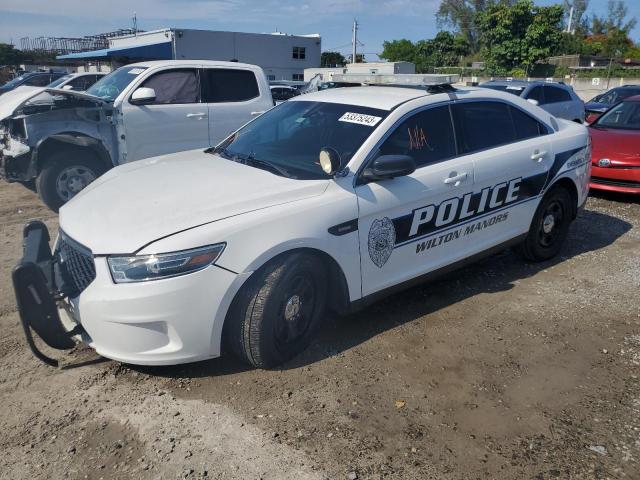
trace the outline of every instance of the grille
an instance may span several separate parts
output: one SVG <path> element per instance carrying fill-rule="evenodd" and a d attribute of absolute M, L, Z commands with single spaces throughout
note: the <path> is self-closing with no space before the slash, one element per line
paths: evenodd
<path fill-rule="evenodd" d="M 591 182 L 593 183 L 611 186 L 625 187 L 630 188 L 640 188 L 640 182 L 629 180 L 628 181 L 622 180 L 615 180 L 607 179 L 599 177 L 591 177 Z"/>
<path fill-rule="evenodd" d="M 79 294 L 94 280 L 96 276 L 94 260 L 90 250 L 80 245 L 61 234 L 58 245 L 59 256 L 65 280 L 70 283 L 73 289 L 73 294 Z"/>

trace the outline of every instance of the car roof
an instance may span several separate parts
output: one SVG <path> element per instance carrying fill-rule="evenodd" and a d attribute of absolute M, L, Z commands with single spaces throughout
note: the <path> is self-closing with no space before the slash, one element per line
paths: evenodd
<path fill-rule="evenodd" d="M 303 95 L 291 99 L 288 101 L 313 101 L 354 105 L 385 110 L 391 110 L 406 102 L 418 99 L 423 99 L 425 104 L 441 102 L 449 98 L 448 93 L 430 93 L 421 88 L 417 88 L 378 86 L 364 86 L 358 87 L 328 89 Z M 464 87 L 451 91 L 458 99 L 491 98 L 514 101 L 512 94 L 485 88 Z"/>
<path fill-rule="evenodd" d="M 148 61 L 135 63 L 125 65 L 128 67 L 144 67 L 148 68 L 168 66 L 183 66 L 181 65 L 190 66 L 194 65 L 213 66 L 223 66 L 232 68 L 236 67 L 249 68 L 253 69 L 260 68 L 255 65 L 245 63 L 224 61 L 202 60 L 158 60 L 156 61 Z"/>

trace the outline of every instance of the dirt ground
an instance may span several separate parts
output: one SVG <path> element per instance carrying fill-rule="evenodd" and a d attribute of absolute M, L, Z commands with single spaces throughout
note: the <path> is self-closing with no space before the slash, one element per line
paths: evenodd
<path fill-rule="evenodd" d="M 618 196 L 592 197 L 571 230 L 569 241 L 558 260 L 530 266 L 508 251 L 431 283 L 394 295 L 360 313 L 342 318 L 328 318 L 324 332 L 308 351 L 277 371 L 250 370 L 229 357 L 179 367 L 145 368 L 128 366 L 102 359 L 87 348 L 52 353 L 63 361 L 58 370 L 39 363 L 28 351 L 19 324 L 9 273 L 21 253 L 21 228 L 28 219 L 40 218 L 55 230 L 57 220 L 28 189 L 0 181 L 0 479 L 205 479 L 356 479 L 377 478 L 412 479 L 640 479 L 640 201 Z"/>

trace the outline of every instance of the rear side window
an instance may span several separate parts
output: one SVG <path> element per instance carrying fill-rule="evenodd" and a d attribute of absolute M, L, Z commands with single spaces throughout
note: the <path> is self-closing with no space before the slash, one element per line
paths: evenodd
<path fill-rule="evenodd" d="M 259 90 L 257 81 L 254 73 L 248 70 L 232 69 L 204 69 L 202 75 L 203 101 L 207 103 L 216 103 L 239 102 L 248 100 L 259 97 Z"/>
<path fill-rule="evenodd" d="M 553 87 L 549 86 L 545 86 L 545 97 L 546 103 L 555 103 L 560 102 L 571 101 L 571 96 L 568 91 L 561 88 Z"/>
<path fill-rule="evenodd" d="M 537 86 L 531 89 L 531 90 L 526 96 L 527 99 L 531 99 L 535 100 L 541 105 L 545 103 L 544 100 L 543 89 L 541 86 Z"/>
<path fill-rule="evenodd" d="M 71 81 L 66 84 L 70 85 L 74 91 L 83 91 L 88 89 L 95 81 L 95 75 L 84 75 L 71 80 Z"/>
<path fill-rule="evenodd" d="M 515 140 L 515 131 L 508 105 L 500 102 L 464 102 L 452 105 L 460 153 L 464 154 L 487 149 L 510 143 Z"/>
<path fill-rule="evenodd" d="M 515 127 L 516 140 L 523 140 L 536 137 L 547 133 L 546 127 L 538 121 L 518 108 L 510 107 L 513 123 Z"/>
<path fill-rule="evenodd" d="M 199 85 L 195 69 L 176 69 L 162 71 L 153 75 L 142 84 L 143 87 L 155 89 L 156 99 L 152 104 L 187 104 L 199 102 Z"/>
<path fill-rule="evenodd" d="M 37 75 L 27 80 L 24 84 L 24 85 L 35 86 L 39 87 L 48 85 L 51 81 L 51 76 L 49 75 Z"/>
<path fill-rule="evenodd" d="M 410 155 L 414 160 L 417 168 L 435 163 L 455 156 L 455 137 L 448 105 L 429 109 L 418 113 L 405 120 L 384 142 L 380 148 L 380 155 Z"/>

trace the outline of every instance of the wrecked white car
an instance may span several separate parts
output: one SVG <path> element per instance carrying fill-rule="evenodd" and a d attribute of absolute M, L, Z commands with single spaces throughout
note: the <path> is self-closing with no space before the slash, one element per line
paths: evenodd
<path fill-rule="evenodd" d="M 97 82 L 84 93 L 55 89 L 21 92 L 0 105 L 0 176 L 10 182 L 21 182 L 35 189 L 45 204 L 55 211 L 108 169 L 119 164 L 154 156 L 215 145 L 245 123 L 274 106 L 266 76 L 260 67 L 233 62 L 195 61 L 160 61 L 134 64 L 122 67 Z"/>

